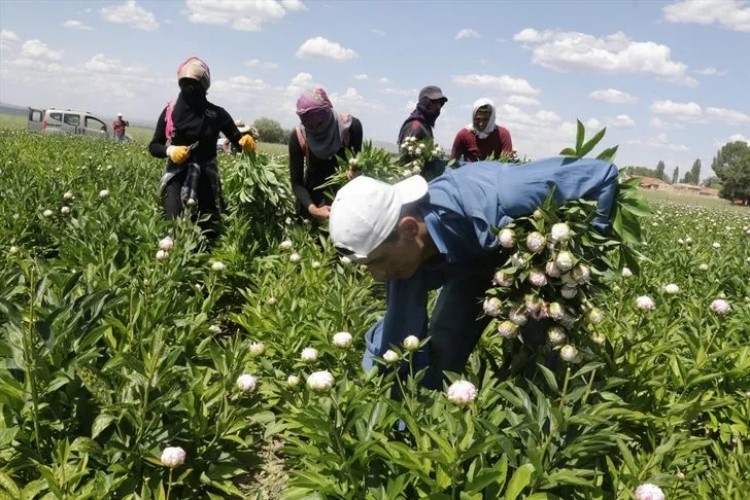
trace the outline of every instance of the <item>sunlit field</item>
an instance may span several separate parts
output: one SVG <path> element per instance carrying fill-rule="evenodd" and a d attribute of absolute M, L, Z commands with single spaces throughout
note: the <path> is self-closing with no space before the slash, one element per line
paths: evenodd
<path fill-rule="evenodd" d="M 657 484 L 669 499 L 745 499 L 750 469 L 750 209 L 715 200 L 646 193 L 651 212 L 640 212 L 639 270 L 612 260 L 609 272 L 597 272 L 608 244 L 593 242 L 585 250 L 602 252 L 602 259 L 574 268 L 581 295 L 589 281 L 598 285 L 591 299 L 575 356 L 569 356 L 551 336 L 539 355 L 521 358 L 522 344 L 504 333 L 502 317 L 484 335 L 463 374 L 452 374 L 442 391 L 419 388 L 420 375 L 409 372 L 411 358 L 425 343 L 399 345 L 369 374 L 360 368 L 366 330 L 384 313 L 384 289 L 362 269 L 338 258 L 325 235 L 295 221 L 284 145 L 261 145 L 257 157 L 222 155 L 219 160 L 228 207 L 221 236 L 210 246 L 189 217 L 170 224 L 162 219 L 157 188 L 165 164 L 146 152 L 147 130 L 130 145 L 76 137 L 25 134 L 25 117 L 0 116 L 0 409 L 0 498 L 151 498 L 554 499 L 632 499 L 641 483 Z M 553 209 L 528 222 L 549 240 Z"/>

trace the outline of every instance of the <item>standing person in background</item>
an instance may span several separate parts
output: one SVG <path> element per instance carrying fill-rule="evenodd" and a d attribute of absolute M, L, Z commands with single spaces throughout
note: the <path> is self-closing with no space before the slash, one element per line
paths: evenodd
<path fill-rule="evenodd" d="M 113 127 L 113 136 L 116 141 L 124 141 L 125 137 L 126 127 L 129 126 L 129 122 L 124 120 L 122 113 L 118 113 L 116 118 L 113 122 L 112 129 Z"/>
<path fill-rule="evenodd" d="M 492 156 L 495 159 L 499 159 L 501 155 L 509 156 L 513 154 L 512 142 L 510 133 L 507 129 L 496 124 L 496 110 L 492 101 L 483 97 L 474 103 L 472 113 L 472 123 L 459 131 L 455 138 L 452 148 L 451 158 L 459 161 L 472 162 L 485 160 Z"/>
<path fill-rule="evenodd" d="M 418 99 L 415 109 L 403 123 L 400 129 L 397 141 L 399 146 L 406 137 L 414 137 L 418 140 L 434 138 L 433 131 L 436 121 L 440 114 L 442 108 L 448 100 L 443 94 L 441 89 L 436 86 L 426 86 L 419 92 Z"/>
<path fill-rule="evenodd" d="M 350 115 L 336 113 L 324 89 L 318 87 L 303 92 L 297 101 L 296 112 L 302 122 L 291 134 L 289 142 L 289 169 L 292 188 L 296 198 L 298 215 L 306 219 L 313 216 L 315 223 L 327 220 L 329 216 L 331 200 L 326 197 L 325 190 L 318 188 L 338 169 L 338 159 L 346 160 L 345 152 L 348 148 L 354 155 L 362 150 L 363 130 L 360 120 Z"/>
<path fill-rule="evenodd" d="M 220 179 L 216 159 L 216 145 L 220 133 L 224 134 L 232 144 L 246 152 L 255 151 L 256 143 L 250 135 L 242 136 L 229 113 L 222 108 L 208 101 L 206 95 L 211 83 L 209 66 L 198 57 L 191 57 L 179 66 L 177 73 L 180 92 L 176 100 L 169 103 L 160 114 L 149 148 L 151 155 L 160 158 L 167 158 L 167 168 L 160 184 L 162 202 L 166 218 L 172 220 L 178 217 L 186 206 L 197 206 L 198 214 L 211 214 L 209 224 L 205 228 L 214 236 L 223 204 Z"/>

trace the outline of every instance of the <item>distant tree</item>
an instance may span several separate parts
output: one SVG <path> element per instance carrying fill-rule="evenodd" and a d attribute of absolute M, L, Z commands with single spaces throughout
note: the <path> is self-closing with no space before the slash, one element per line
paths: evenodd
<path fill-rule="evenodd" d="M 656 170 L 656 177 L 661 180 L 666 180 L 665 171 L 665 166 L 664 161 L 660 160 L 657 165 Z"/>
<path fill-rule="evenodd" d="M 718 177 L 714 176 L 711 176 L 704 180 L 701 184 L 703 186 L 709 188 L 716 189 L 720 189 L 722 185 L 721 181 Z"/>
<path fill-rule="evenodd" d="M 262 142 L 277 143 L 282 143 L 288 140 L 288 133 L 284 130 L 279 122 L 269 118 L 262 117 L 257 119 L 253 122 L 253 126 L 258 130 L 259 138 Z"/>
<path fill-rule="evenodd" d="M 641 166 L 624 166 L 624 172 L 629 175 L 651 177 L 660 178 L 657 173 L 656 170 Z"/>
<path fill-rule="evenodd" d="M 712 163 L 712 168 L 722 183 L 722 185 L 719 195 L 723 198 L 731 200 L 740 200 L 746 205 L 750 200 L 750 145 L 746 142 L 740 141 L 736 141 L 725 144 L 718 152 Z"/>
<path fill-rule="evenodd" d="M 691 175 L 690 179 L 692 184 L 698 185 L 700 176 L 701 164 L 701 159 L 696 159 L 693 164 L 691 171 Z"/>
<path fill-rule="evenodd" d="M 672 177 L 672 184 L 678 183 L 677 182 L 679 174 L 679 168 L 680 167 L 676 166 L 673 172 Z"/>

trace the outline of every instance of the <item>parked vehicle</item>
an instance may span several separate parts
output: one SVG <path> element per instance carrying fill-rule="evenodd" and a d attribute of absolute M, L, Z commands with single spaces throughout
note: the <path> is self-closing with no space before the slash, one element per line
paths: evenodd
<path fill-rule="evenodd" d="M 35 132 L 49 134 L 82 135 L 103 138 L 110 138 L 110 134 L 109 129 L 103 120 L 86 111 L 66 109 L 52 108 L 44 110 L 39 109 L 29 108 L 27 127 L 30 132 Z"/>

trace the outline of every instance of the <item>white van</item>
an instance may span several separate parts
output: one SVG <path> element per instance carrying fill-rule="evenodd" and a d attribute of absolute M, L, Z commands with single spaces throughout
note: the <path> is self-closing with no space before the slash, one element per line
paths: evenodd
<path fill-rule="evenodd" d="M 88 112 L 66 109 L 53 108 L 44 110 L 29 108 L 27 125 L 28 131 L 47 134 L 82 135 L 103 138 L 110 138 L 110 131 L 104 121 Z"/>

